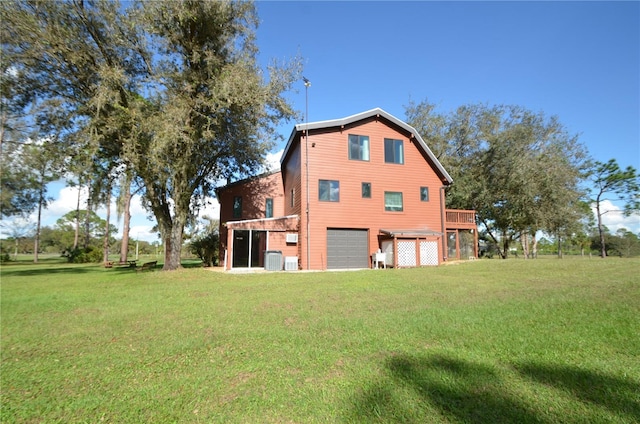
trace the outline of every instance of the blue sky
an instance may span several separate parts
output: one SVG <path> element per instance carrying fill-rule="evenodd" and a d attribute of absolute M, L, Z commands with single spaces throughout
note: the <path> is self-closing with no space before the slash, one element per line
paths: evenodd
<path fill-rule="evenodd" d="M 639 166 L 640 160 L 640 2 L 276 2 L 257 2 L 261 24 L 257 33 L 261 57 L 266 62 L 268 58 L 286 59 L 298 53 L 304 58 L 304 74 L 312 83 L 309 93 L 309 119 L 313 121 L 340 118 L 379 106 L 399 118 L 404 118 L 404 107 L 411 100 L 418 102 L 426 98 L 444 113 L 468 103 L 515 104 L 550 115 L 557 115 L 571 133 L 578 134 L 594 158 L 604 161 L 614 157 L 623 165 Z M 304 112 L 304 86 L 300 81 L 298 93 L 291 96 L 295 106 Z"/>
<path fill-rule="evenodd" d="M 418 102 L 427 99 L 438 106 L 439 112 L 449 112 L 462 105 L 473 103 L 520 105 L 533 111 L 557 116 L 571 134 L 577 134 L 594 159 L 602 161 L 616 158 L 621 166 L 640 167 L 640 2 L 340 2 L 284 2 L 259 1 L 256 8 L 261 22 L 257 32 L 260 64 L 266 65 L 270 60 L 286 61 L 299 54 L 304 60 L 304 74 L 312 83 L 308 91 L 309 121 L 340 118 L 378 107 L 404 120 L 404 107 L 411 100 Z M 53 220 L 75 207 L 75 191 L 53 187 L 51 194 L 58 198 L 45 214 Z M 131 236 L 154 241 L 145 212 L 135 204 Z M 620 213 L 610 213 L 604 222 L 614 231 L 621 226 L 640 233 L 640 217 L 623 218 Z M 305 89 L 301 80 L 287 97 L 302 114 L 305 109 Z M 286 140 L 294 123 L 282 124 L 280 132 Z M 284 143 L 279 143 L 270 158 L 276 161 Z M 216 216 L 217 208 L 213 205 L 206 213 Z"/>
<path fill-rule="evenodd" d="M 520 105 L 533 111 L 557 116 L 571 134 L 576 134 L 595 160 L 606 161 L 614 157 L 623 168 L 630 165 L 640 169 L 640 2 L 359 2 L 279 2 L 263 1 L 257 3 L 261 24 L 257 33 L 261 57 L 265 64 L 269 58 L 284 60 L 298 54 L 304 58 L 304 74 L 312 83 L 308 93 L 309 121 L 317 121 L 345 117 L 377 106 L 404 120 L 404 105 L 428 99 L 441 112 L 449 112 L 462 105 L 473 103 Z M 605 214 L 605 223 L 613 231 L 621 227 L 640 233 L 640 216 L 625 218 L 619 213 Z M 305 111 L 305 93 L 302 81 L 291 98 L 297 110 Z M 282 128 L 283 136 L 289 136 L 290 125 Z M 613 211 L 620 205 L 607 204 Z"/>

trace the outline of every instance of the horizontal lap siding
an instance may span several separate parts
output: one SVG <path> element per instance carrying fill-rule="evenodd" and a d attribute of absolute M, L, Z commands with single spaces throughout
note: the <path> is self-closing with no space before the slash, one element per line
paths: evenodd
<path fill-rule="evenodd" d="M 220 241 L 219 258 L 221 264 L 224 259 L 224 250 L 228 249 L 230 255 L 232 246 L 227 246 L 228 230 L 225 223 L 233 221 L 265 218 L 266 198 L 273 198 L 273 217 L 284 216 L 285 208 L 285 200 L 283 184 L 281 174 L 277 172 L 262 177 L 258 177 L 248 180 L 243 183 L 233 184 L 218 191 L 218 200 L 220 204 L 220 222 L 219 227 Z M 242 216 L 238 218 L 233 217 L 233 201 L 236 196 L 242 196 Z"/>
<path fill-rule="evenodd" d="M 292 256 L 298 256 L 298 245 L 286 242 L 286 232 L 269 232 L 268 250 L 274 250 L 282 252 L 283 257 Z"/>
<path fill-rule="evenodd" d="M 285 215 L 298 215 L 300 218 L 300 235 L 304 234 L 304 230 L 306 223 L 306 217 L 303 212 L 302 203 L 303 190 L 302 189 L 303 180 L 302 169 L 304 166 L 302 159 L 303 147 L 298 143 L 291 149 L 285 162 L 285 167 L 282 171 L 282 176 L 284 183 L 284 205 Z M 304 248 L 303 237 L 299 237 L 297 247 L 296 245 L 297 252 L 296 256 L 301 257 L 305 254 L 307 248 Z M 295 193 L 293 207 L 291 200 L 291 190 L 293 189 Z"/>
<path fill-rule="evenodd" d="M 369 251 L 375 251 L 378 247 L 379 229 L 428 228 L 435 231 L 441 231 L 440 201 L 440 179 L 409 136 L 384 120 L 380 122 L 372 119 L 360 125 L 347 127 L 340 131 L 316 133 L 311 132 L 309 140 L 310 219 L 311 269 L 320 269 L 326 267 L 327 242 L 327 228 L 369 229 Z M 348 160 L 348 134 L 367 135 L 370 140 L 370 161 Z M 404 165 L 388 164 L 384 162 L 384 138 L 404 140 Z M 340 181 L 340 202 L 318 202 L 318 179 Z M 403 193 L 403 212 L 385 212 L 384 207 L 384 191 L 397 191 Z M 372 194 L 371 199 L 362 199 L 361 194 L 361 182 L 371 182 Z M 420 202 L 420 189 L 423 185 L 429 187 L 429 202 Z"/>

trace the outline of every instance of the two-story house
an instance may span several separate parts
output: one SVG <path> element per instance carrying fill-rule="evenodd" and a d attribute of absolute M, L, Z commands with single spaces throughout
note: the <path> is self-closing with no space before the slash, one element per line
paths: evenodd
<path fill-rule="evenodd" d="M 452 183 L 452 179 L 414 128 L 381 109 L 377 108 L 345 118 L 295 125 L 288 140 L 281 159 L 281 170 L 232 183 L 216 190 L 220 206 L 220 258 L 226 269 L 261 267 L 265 265 L 265 252 L 280 251 L 288 269 L 323 270 L 328 269 L 368 268 L 380 259 L 385 259 L 381 265 L 401 267 L 437 265 L 448 259 L 477 257 L 477 231 L 474 211 L 445 210 L 445 188 Z"/>

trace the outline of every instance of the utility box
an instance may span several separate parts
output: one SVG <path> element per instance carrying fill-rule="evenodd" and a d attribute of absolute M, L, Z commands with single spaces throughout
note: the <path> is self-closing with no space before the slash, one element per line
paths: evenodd
<path fill-rule="evenodd" d="M 385 265 L 388 266 L 394 266 L 394 242 L 391 240 L 385 240 L 381 242 L 381 251 L 386 254 Z"/>
<path fill-rule="evenodd" d="M 292 257 L 289 256 L 285 257 L 285 271 L 297 271 L 298 269 L 298 257 L 296 256 Z"/>
<path fill-rule="evenodd" d="M 265 251 L 264 258 L 264 267 L 266 271 L 278 271 L 282 270 L 282 251 L 268 250 L 270 251 Z"/>

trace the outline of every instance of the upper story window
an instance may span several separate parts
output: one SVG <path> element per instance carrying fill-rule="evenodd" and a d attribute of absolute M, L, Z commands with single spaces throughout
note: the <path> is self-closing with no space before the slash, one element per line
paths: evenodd
<path fill-rule="evenodd" d="M 399 211 L 399 212 L 403 211 L 403 197 L 402 192 L 386 192 L 386 190 L 384 194 L 385 202 L 385 211 Z"/>
<path fill-rule="evenodd" d="M 385 162 L 388 163 L 404 164 L 404 155 L 403 142 L 402 140 L 388 139 L 384 139 L 384 144 Z"/>
<path fill-rule="evenodd" d="M 355 135 L 350 134 L 348 137 L 349 147 L 349 159 L 356 160 L 369 161 L 370 154 L 369 143 L 369 136 Z"/>
<path fill-rule="evenodd" d="M 295 188 L 292 188 L 290 192 L 290 207 L 293 208 L 295 207 Z"/>
<path fill-rule="evenodd" d="M 363 182 L 361 188 L 362 198 L 371 198 L 371 183 L 367 182 Z"/>
<path fill-rule="evenodd" d="M 273 199 L 271 198 L 267 198 L 265 202 L 265 217 L 268 218 L 272 218 L 273 216 Z"/>
<path fill-rule="evenodd" d="M 329 180 L 319 180 L 319 200 L 324 201 L 339 202 L 339 181 Z"/>
<path fill-rule="evenodd" d="M 430 201 L 429 200 L 429 191 L 428 187 L 420 187 L 420 200 L 424 202 Z"/>
<path fill-rule="evenodd" d="M 242 216 L 242 197 L 240 196 L 235 196 L 233 200 L 233 218 L 241 218 Z"/>

